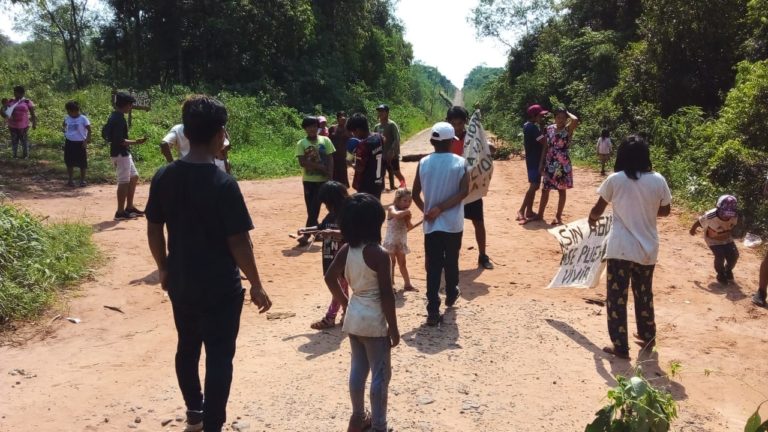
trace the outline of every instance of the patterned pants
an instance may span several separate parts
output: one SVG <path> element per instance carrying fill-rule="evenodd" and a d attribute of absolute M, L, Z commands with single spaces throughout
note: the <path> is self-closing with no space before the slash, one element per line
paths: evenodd
<path fill-rule="evenodd" d="M 607 317 L 609 334 L 615 349 L 623 353 L 628 353 L 627 308 L 628 294 L 630 283 L 634 297 L 636 321 L 639 336 L 645 341 L 651 341 L 656 335 L 652 287 L 654 265 L 642 265 L 629 261 L 614 259 L 609 259 L 607 265 Z"/>

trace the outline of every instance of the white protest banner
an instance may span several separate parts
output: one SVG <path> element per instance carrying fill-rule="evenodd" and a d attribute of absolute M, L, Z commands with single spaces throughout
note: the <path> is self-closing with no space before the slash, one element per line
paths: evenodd
<path fill-rule="evenodd" d="M 469 193 L 463 202 L 468 203 L 473 202 L 487 195 L 493 172 L 493 161 L 487 137 L 480 119 L 480 110 L 476 110 L 473 114 L 465 131 L 467 131 L 464 142 L 464 156 L 467 161 L 469 176 Z"/>
<path fill-rule="evenodd" d="M 613 216 L 609 214 L 599 218 L 594 229 L 590 227 L 587 219 L 578 220 L 571 223 L 547 230 L 559 241 L 563 254 L 559 270 L 547 288 L 594 288 L 598 283 L 606 265 L 603 259 L 606 253 L 607 239 L 612 227 Z"/>

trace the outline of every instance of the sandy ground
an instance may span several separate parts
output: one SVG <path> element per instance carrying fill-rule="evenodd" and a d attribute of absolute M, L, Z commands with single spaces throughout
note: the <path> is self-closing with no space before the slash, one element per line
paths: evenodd
<path fill-rule="evenodd" d="M 398 295 L 402 344 L 394 350 L 389 416 L 396 431 L 581 431 L 604 402 L 605 391 L 615 383 L 612 374 L 624 374 L 638 363 L 613 359 L 599 350 L 608 342 L 604 310 L 583 300 L 603 297 L 604 285 L 594 290 L 545 290 L 559 263 L 559 247 L 542 222 L 520 227 L 513 220 L 526 186 L 523 161 L 497 162 L 494 181 L 485 203 L 490 254 L 497 268 L 488 272 L 476 269 L 477 254 L 472 225 L 466 224 L 461 260 L 461 299 L 439 328 L 425 328 L 423 238 L 418 229 L 410 233 L 409 267 L 421 292 Z M 178 431 L 184 427 L 175 419 L 184 413 L 173 369 L 175 335 L 169 302 L 162 292 L 146 242 L 144 221 L 113 222 L 114 186 L 104 185 L 73 191 L 41 191 L 15 194 L 13 202 L 54 220 L 77 220 L 94 225 L 95 239 L 108 261 L 69 300 L 63 315 L 83 319 L 80 324 L 46 318 L 31 328 L 41 335 L 21 344 L 0 347 L 0 431 Z M 321 332 L 310 330 L 310 323 L 321 317 L 331 296 L 321 281 L 320 246 L 298 251 L 288 234 L 301 226 L 305 217 L 301 185 L 297 177 L 278 180 L 240 183 L 257 229 L 251 233 L 263 281 L 274 302 L 273 312 L 295 312 L 293 317 L 269 321 L 249 304 L 244 309 L 229 410 L 229 423 L 238 419 L 251 431 L 344 430 L 350 410 L 346 385 L 350 357 L 348 342 L 338 328 Z M 767 311 L 753 307 L 749 299 L 757 281 L 759 257 L 743 248 L 734 286 L 722 287 L 714 281 L 710 254 L 700 237 L 691 237 L 678 212 L 660 222 L 662 245 L 655 281 L 659 353 L 644 361 L 642 367 L 657 384 L 668 386 L 679 403 L 680 419 L 673 425 L 676 431 L 740 431 L 759 402 L 768 398 Z M 586 217 L 601 178 L 583 169 L 575 171 L 576 189 L 570 191 L 565 220 Z M 682 376 L 666 377 L 670 360 L 683 363 Z M 146 202 L 148 186 L 143 184 L 137 192 L 139 204 Z M 403 170 L 410 180 L 416 164 L 406 163 Z M 425 145 L 423 133 L 409 146 Z M 121 307 L 125 314 L 106 309 L 105 305 Z M 545 216 L 553 218 L 553 202 Z"/>

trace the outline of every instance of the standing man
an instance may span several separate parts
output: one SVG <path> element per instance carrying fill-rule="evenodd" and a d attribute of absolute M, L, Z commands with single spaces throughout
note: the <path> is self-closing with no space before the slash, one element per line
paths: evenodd
<path fill-rule="evenodd" d="M 232 379 L 234 355 L 245 291 L 241 284 L 240 269 L 251 283 L 250 298 L 262 314 L 271 308 L 271 302 L 261 283 L 254 258 L 249 232 L 253 227 L 244 199 L 235 180 L 213 165 L 214 156 L 223 149 L 227 111 L 221 102 L 206 96 L 192 96 L 184 103 L 182 115 L 186 134 L 190 142 L 190 151 L 185 157 L 159 169 L 152 181 L 147 209 L 149 247 L 157 265 L 162 288 L 167 291 L 171 302 L 178 340 L 175 364 L 177 377 L 187 410 L 187 431 L 220 432 L 226 420 L 226 408 Z M 206 367 L 204 392 L 200 390 L 199 361 L 203 344 L 206 352 Z M 167 252 L 164 229 L 166 225 L 168 233 Z"/>
<path fill-rule="evenodd" d="M 354 113 L 348 122 L 347 128 L 354 138 L 359 140 L 354 149 L 355 160 L 354 165 L 353 188 L 359 193 L 368 193 L 380 200 L 384 184 L 385 167 L 383 165 L 383 136 L 377 133 L 371 134 L 367 118 L 362 113 Z"/>
<path fill-rule="evenodd" d="M 479 252 L 478 265 L 486 269 L 493 269 L 494 267 L 486 253 L 486 231 L 484 223 L 484 216 L 483 199 L 481 198 L 469 203 L 464 203 L 464 218 L 472 221 L 475 231 L 476 240 Z M 451 152 L 459 156 L 464 156 L 464 142 L 466 135 L 466 124 L 468 123 L 469 117 L 467 110 L 463 107 L 459 106 L 454 106 L 447 111 L 446 121 L 454 127 L 456 137 L 452 143 L 451 148 Z"/>
<path fill-rule="evenodd" d="M 398 187 L 402 188 L 406 187 L 406 181 L 400 170 L 399 162 L 400 154 L 400 134 L 398 125 L 389 119 L 389 107 L 383 103 L 376 108 L 379 119 L 379 123 L 374 129 L 375 132 L 380 134 L 384 137 L 383 154 L 385 167 L 389 177 L 390 190 L 395 190 L 394 177 L 397 177 L 400 183 Z"/>
<path fill-rule="evenodd" d="M 32 130 L 36 128 L 37 120 L 35 112 L 35 106 L 31 100 L 25 98 L 25 88 L 22 86 L 17 86 L 13 88 L 14 95 L 14 99 L 6 102 L 0 111 L 1 116 L 7 120 L 11 138 L 12 149 L 14 158 L 18 158 L 18 147 L 21 143 L 22 149 L 22 157 L 25 159 L 29 157 L 29 148 L 28 131 L 31 123 Z"/>
<path fill-rule="evenodd" d="M 306 137 L 296 143 L 295 154 L 303 171 L 302 180 L 303 184 L 305 204 L 307 212 L 307 218 L 305 226 L 309 227 L 318 225 L 318 221 L 321 205 L 318 199 L 318 194 L 322 185 L 331 179 L 334 168 L 332 154 L 336 151 L 329 137 L 318 135 L 319 125 L 318 117 L 305 117 L 301 124 L 306 133 Z M 307 246 L 310 242 L 310 235 L 306 234 L 298 238 L 298 246 Z"/>
<path fill-rule="evenodd" d="M 337 123 L 331 126 L 329 132 L 329 136 L 335 148 L 333 155 L 333 164 L 334 168 L 333 175 L 333 180 L 349 187 L 346 157 L 346 145 L 351 135 L 346 126 L 347 120 L 347 115 L 343 110 L 336 113 Z"/>
<path fill-rule="evenodd" d="M 540 105 L 536 104 L 530 106 L 527 110 L 527 121 L 523 127 L 524 144 L 527 174 L 529 186 L 520 209 L 519 209 L 516 219 L 521 226 L 531 221 L 541 219 L 540 216 L 533 212 L 533 205 L 535 198 L 536 191 L 540 188 L 542 174 L 544 166 L 544 160 L 546 153 L 547 141 L 543 131 L 543 118 L 550 113 L 544 109 Z"/>

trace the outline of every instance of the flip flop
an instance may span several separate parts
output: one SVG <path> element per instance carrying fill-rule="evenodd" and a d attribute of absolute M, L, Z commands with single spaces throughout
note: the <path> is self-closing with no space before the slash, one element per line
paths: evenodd
<path fill-rule="evenodd" d="M 629 353 L 627 352 L 621 352 L 612 347 L 607 346 L 602 349 L 603 352 L 616 356 L 616 357 L 628 360 L 630 359 Z"/>
<path fill-rule="evenodd" d="M 522 213 L 518 212 L 515 220 L 518 221 L 523 221 L 527 219 Z"/>
<path fill-rule="evenodd" d="M 558 219 L 554 219 L 551 223 L 552 226 L 556 226 L 563 225 L 563 224 L 562 220 Z"/>
<path fill-rule="evenodd" d="M 410 285 L 409 286 L 405 286 L 403 290 L 405 292 L 418 292 L 418 289 Z"/>

